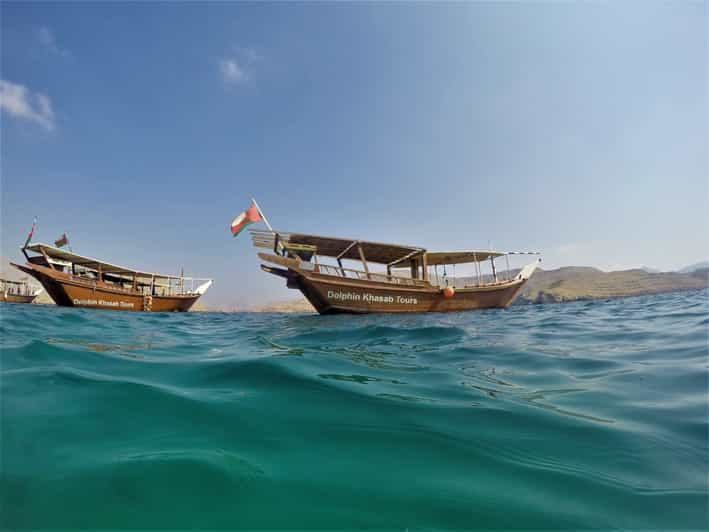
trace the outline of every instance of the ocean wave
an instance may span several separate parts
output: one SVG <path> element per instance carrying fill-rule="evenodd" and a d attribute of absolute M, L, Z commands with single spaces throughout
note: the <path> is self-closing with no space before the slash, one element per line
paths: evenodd
<path fill-rule="evenodd" d="M 2 304 L 0 381 L 2 454 L 0 527 L 9 528 L 481 528 L 702 528 L 708 511 L 709 401 L 708 291 L 613 300 L 513 307 L 507 310 L 402 316 L 309 316 L 245 313 L 141 314 Z"/>

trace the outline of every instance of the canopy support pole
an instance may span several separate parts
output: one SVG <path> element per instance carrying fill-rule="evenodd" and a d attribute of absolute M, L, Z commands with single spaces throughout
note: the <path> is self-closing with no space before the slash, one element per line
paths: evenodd
<path fill-rule="evenodd" d="M 354 246 L 359 244 L 359 242 L 357 241 L 352 241 L 344 250 L 335 257 L 338 261 Z"/>
<path fill-rule="evenodd" d="M 473 252 L 473 258 L 478 279 L 478 285 L 479 287 L 482 283 L 481 276 L 480 265 L 477 260 L 475 252 Z"/>
<path fill-rule="evenodd" d="M 411 252 L 389 263 L 388 264 L 389 267 L 394 266 L 405 261 L 410 258 L 424 251 L 419 249 Z"/>
<path fill-rule="evenodd" d="M 48 256 L 42 247 L 40 247 L 41 252 L 48 264 L 51 269 L 56 271 L 56 269 L 54 265 L 50 261 Z M 23 251 L 24 253 L 24 248 Z M 29 257 L 28 260 L 29 262 Z"/>
<path fill-rule="evenodd" d="M 368 279 L 370 279 L 370 273 L 369 271 L 367 262 L 361 244 L 357 241 L 357 246 L 362 263 L 366 274 Z"/>
<path fill-rule="evenodd" d="M 350 243 L 346 248 L 335 257 L 340 267 L 341 271 L 343 277 L 347 277 L 346 276 L 341 260 L 344 255 L 354 246 L 357 245 L 359 246 L 359 242 L 355 240 Z M 364 256 L 360 245 L 359 252 L 361 257 Z M 367 268 L 366 263 L 365 265 L 365 271 Z"/>

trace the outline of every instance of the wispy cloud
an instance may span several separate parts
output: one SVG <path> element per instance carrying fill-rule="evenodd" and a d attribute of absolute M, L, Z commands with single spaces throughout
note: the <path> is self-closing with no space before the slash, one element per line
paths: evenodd
<path fill-rule="evenodd" d="M 249 77 L 244 70 L 239 64 L 236 59 L 232 58 L 233 59 L 222 59 L 219 63 L 220 72 L 223 80 L 229 83 L 238 84 L 246 81 Z"/>
<path fill-rule="evenodd" d="M 13 116 L 35 122 L 51 132 L 55 128 L 54 113 L 51 102 L 48 96 L 42 93 L 36 92 L 34 93 L 23 85 L 14 83 L 4 80 L 0 80 L 0 109 Z"/>
<path fill-rule="evenodd" d="M 39 43 L 52 54 L 60 56 L 64 58 L 68 58 L 72 56 L 71 52 L 68 49 L 59 47 L 56 41 L 54 34 L 51 29 L 45 26 L 40 26 L 35 29 L 35 34 Z"/>
<path fill-rule="evenodd" d="M 242 84 L 253 79 L 254 71 L 254 64 L 261 60 L 261 56 L 253 48 L 237 48 L 227 57 L 225 57 L 218 61 L 219 72 L 223 81 L 232 85 Z"/>

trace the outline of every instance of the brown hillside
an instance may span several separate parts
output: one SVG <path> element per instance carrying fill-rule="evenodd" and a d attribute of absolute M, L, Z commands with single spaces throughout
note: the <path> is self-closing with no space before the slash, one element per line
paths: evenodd
<path fill-rule="evenodd" d="M 709 270 L 701 270 L 691 274 L 671 273 L 651 273 L 638 269 L 610 272 L 604 272 L 593 268 L 577 267 L 568 267 L 549 271 L 541 270 L 535 273 L 525 286 L 517 299 L 518 303 L 529 302 L 558 302 L 585 299 L 599 299 L 703 288 L 709 286 Z"/>

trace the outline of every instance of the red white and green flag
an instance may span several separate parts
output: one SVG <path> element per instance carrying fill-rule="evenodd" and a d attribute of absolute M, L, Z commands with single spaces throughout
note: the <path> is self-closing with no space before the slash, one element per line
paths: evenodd
<path fill-rule="evenodd" d="M 262 220 L 261 214 L 254 201 L 243 213 L 234 218 L 231 224 L 231 230 L 233 237 L 237 236 L 247 227 L 252 224 Z"/>
<path fill-rule="evenodd" d="M 23 248 L 25 248 L 30 244 L 35 228 L 37 222 L 37 218 L 35 217 L 30 231 L 28 235 L 24 245 Z"/>
<path fill-rule="evenodd" d="M 63 247 L 69 243 L 66 233 L 64 233 L 56 240 L 55 241 L 55 246 L 59 248 Z"/>

